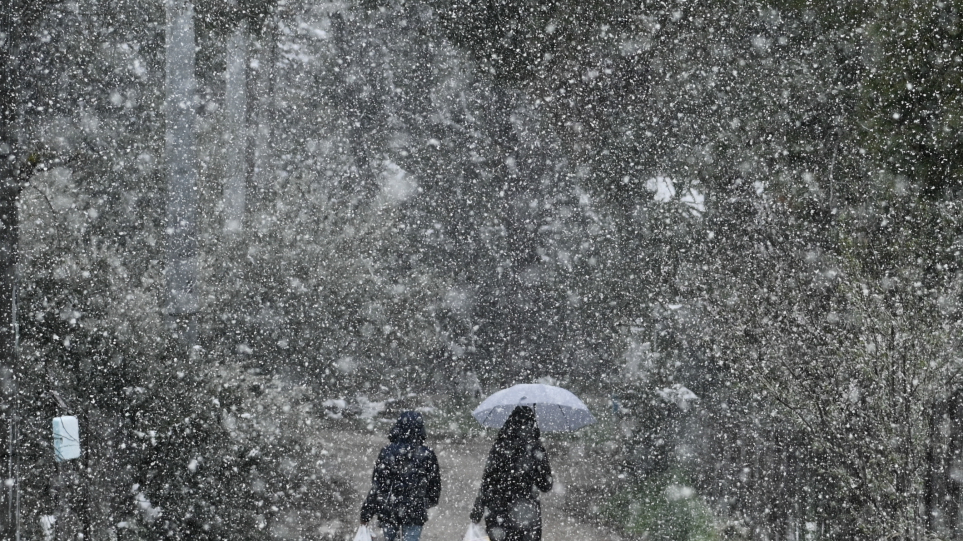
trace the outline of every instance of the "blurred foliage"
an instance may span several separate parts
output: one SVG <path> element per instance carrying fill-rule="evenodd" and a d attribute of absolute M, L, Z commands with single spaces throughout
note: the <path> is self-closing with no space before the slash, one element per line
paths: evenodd
<path fill-rule="evenodd" d="M 961 186 L 961 140 L 958 134 L 963 113 L 959 67 L 963 50 L 959 3 L 938 1 L 912 2 L 888 1 L 876 6 L 876 17 L 864 28 L 870 43 L 867 53 L 869 74 L 862 89 L 864 93 L 862 132 L 869 146 L 893 172 L 920 186 L 921 194 L 930 199 L 958 196 Z"/>
<path fill-rule="evenodd" d="M 196 18 L 204 30 L 218 34 L 222 33 L 229 34 L 231 30 L 242 22 L 246 22 L 255 35 L 260 35 L 264 28 L 265 23 L 276 8 L 278 1 L 252 0 L 200 0 L 194 3 Z"/>
<path fill-rule="evenodd" d="M 646 477 L 612 499 L 602 510 L 602 514 L 607 520 L 620 525 L 627 533 L 649 539 L 663 541 L 711 541 L 723 538 L 711 510 L 687 483 L 684 472 L 677 470 L 664 472 Z"/>

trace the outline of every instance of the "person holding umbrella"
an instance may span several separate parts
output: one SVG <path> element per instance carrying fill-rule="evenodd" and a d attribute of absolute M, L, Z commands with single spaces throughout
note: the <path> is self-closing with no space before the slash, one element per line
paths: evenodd
<path fill-rule="evenodd" d="M 547 454 L 541 442 L 535 410 L 529 406 L 516 406 L 503 424 L 489 455 L 484 472 L 480 491 L 469 517 L 473 523 L 480 523 L 484 519 L 487 533 L 492 541 L 541 541 L 541 512 L 538 491 L 545 492 L 552 488 L 552 476 Z"/>
<path fill-rule="evenodd" d="M 372 476 L 372 486 L 361 510 L 361 523 L 364 527 L 375 516 L 379 517 L 386 541 L 418 541 L 423 527 L 427 520 L 427 509 L 438 505 L 441 488 L 440 473 L 436 454 L 424 444 L 426 434 L 421 413 L 409 411 L 401 414 L 388 436 L 390 443 L 380 451 Z"/>

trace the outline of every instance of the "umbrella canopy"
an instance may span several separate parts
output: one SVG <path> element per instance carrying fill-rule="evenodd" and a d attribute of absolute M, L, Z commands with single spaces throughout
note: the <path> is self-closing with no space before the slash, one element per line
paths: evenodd
<path fill-rule="evenodd" d="M 541 431 L 549 432 L 572 431 L 597 422 L 583 402 L 571 392 L 563 388 L 541 384 L 520 384 L 497 392 L 485 399 L 471 414 L 481 424 L 487 427 L 500 428 L 504 423 L 516 406 L 531 406 L 535 411 L 538 424 Z"/>

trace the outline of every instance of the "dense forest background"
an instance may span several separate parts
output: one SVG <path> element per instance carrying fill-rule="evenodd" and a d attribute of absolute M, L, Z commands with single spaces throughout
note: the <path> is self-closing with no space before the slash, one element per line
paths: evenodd
<path fill-rule="evenodd" d="M 299 513 L 321 522 L 338 506 L 340 479 L 315 471 L 323 456 L 307 442 L 307 413 L 323 399 L 460 396 L 476 376 L 485 391 L 546 376 L 576 391 L 626 405 L 623 470 L 642 484 L 686 476 L 730 539 L 954 539 L 961 533 L 961 306 L 963 230 L 963 3 L 955 0 L 603 0 L 363 0 L 339 2 L 226 0 L 6 0 L 0 9 L 0 301 L 3 411 L 3 535 L 11 539 L 17 520 L 28 538 L 39 538 L 40 518 L 62 504 L 71 483 L 98 489 L 76 527 L 95 539 L 268 539 L 281 535 L 263 524 Z M 50 416 L 77 413 L 91 441 L 81 465 L 57 466 L 48 447 Z M 657 390 L 683 386 L 700 399 L 671 409 Z M 267 424 L 243 416 L 256 408 L 272 412 Z"/>

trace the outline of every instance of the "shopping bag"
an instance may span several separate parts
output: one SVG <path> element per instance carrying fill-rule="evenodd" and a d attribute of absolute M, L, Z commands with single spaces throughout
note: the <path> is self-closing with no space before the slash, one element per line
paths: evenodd
<path fill-rule="evenodd" d="M 483 527 L 479 524 L 474 523 L 470 523 L 463 539 L 463 541 L 489 541 L 489 538 L 486 533 Z"/>
<path fill-rule="evenodd" d="M 367 526 L 362 524 L 358 529 L 355 536 L 353 541 L 372 541 L 372 536 Z"/>

